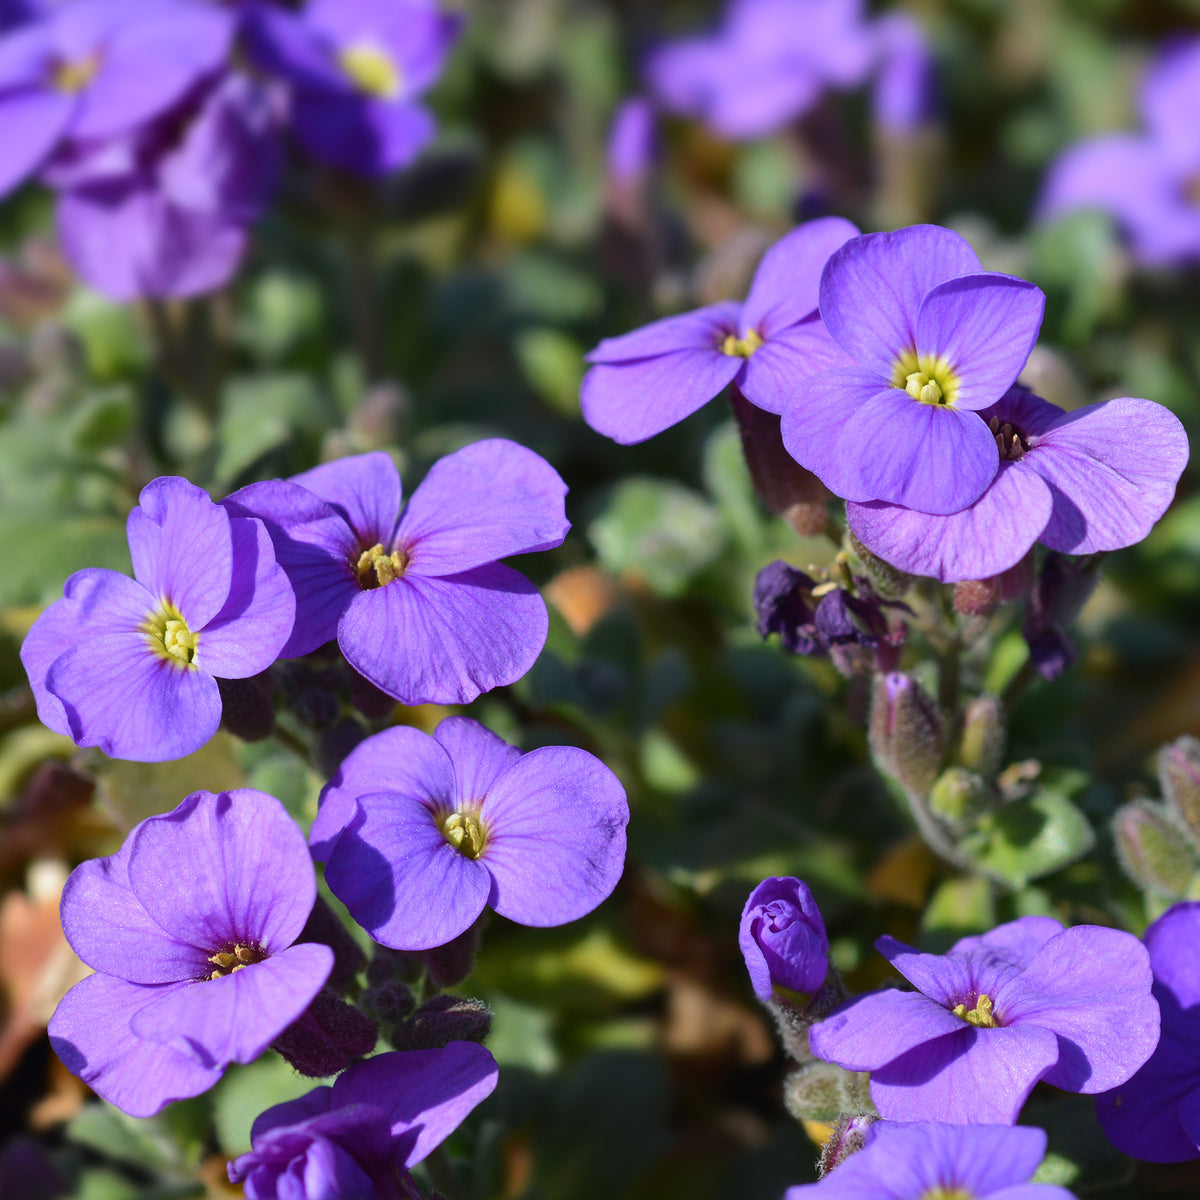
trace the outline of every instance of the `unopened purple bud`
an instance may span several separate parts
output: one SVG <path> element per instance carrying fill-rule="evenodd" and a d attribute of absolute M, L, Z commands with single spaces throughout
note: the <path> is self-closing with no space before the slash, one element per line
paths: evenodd
<path fill-rule="evenodd" d="M 216 679 L 222 703 L 221 726 L 242 740 L 249 742 L 260 741 L 270 736 L 275 727 L 275 712 L 273 700 L 273 683 L 269 670 L 258 675 L 243 679 Z"/>
<path fill-rule="evenodd" d="M 455 986 L 465 980 L 473 969 L 480 942 L 480 921 L 476 921 L 471 927 L 445 945 L 417 953 L 426 966 L 430 982 L 439 990 Z"/>
<path fill-rule="evenodd" d="M 944 755 L 944 733 L 942 719 L 936 704 L 913 678 L 902 673 L 894 672 L 875 679 L 869 729 L 869 741 L 875 763 L 911 793 L 924 796 L 935 780 Z"/>
<path fill-rule="evenodd" d="M 739 943 L 756 996 L 765 1003 L 772 998 L 776 986 L 807 997 L 821 987 L 828 972 L 828 939 L 820 912 L 809 888 L 804 882 L 792 877 L 771 877 L 759 884 L 750 894 L 742 913 L 739 929 Z"/>
<path fill-rule="evenodd" d="M 310 1077 L 324 1077 L 345 1069 L 355 1059 L 369 1054 L 374 1048 L 378 1035 L 375 1024 L 365 1015 L 336 996 L 332 991 L 325 989 L 318 994 L 302 1017 L 286 1029 L 272 1045 L 273 1049 L 289 1062 L 300 1074 Z"/>
<path fill-rule="evenodd" d="M 1180 819 L 1196 845 L 1200 847 L 1200 740 L 1185 735 L 1160 751 L 1158 758 L 1158 775 L 1165 801 Z"/>
<path fill-rule="evenodd" d="M 398 980 L 389 980 L 366 989 L 361 998 L 361 1003 L 378 1021 L 381 1025 L 392 1026 L 401 1024 L 412 1014 L 416 1007 L 416 1001 L 412 989 Z"/>
<path fill-rule="evenodd" d="M 346 674 L 350 701 L 361 714 L 369 719 L 380 719 L 389 715 L 396 706 L 396 701 L 381 690 L 346 663 Z"/>
<path fill-rule="evenodd" d="M 471 998 L 442 994 L 433 997 L 422 1005 L 410 1020 L 393 1032 L 391 1042 L 397 1050 L 424 1050 L 442 1048 L 453 1041 L 482 1042 L 490 1032 L 492 1021 L 491 1011 L 484 1003 Z"/>
<path fill-rule="evenodd" d="M 358 720 L 347 715 L 323 732 L 318 743 L 316 753 L 318 769 L 329 778 L 336 773 L 342 762 L 358 745 L 368 737 L 368 732 Z"/>
<path fill-rule="evenodd" d="M 822 1178 L 851 1156 L 864 1148 L 868 1132 L 879 1118 L 872 1113 L 859 1113 L 841 1117 L 837 1122 L 830 1137 L 823 1147 L 818 1165 L 818 1174 Z"/>
<path fill-rule="evenodd" d="M 334 955 L 334 966 L 326 985 L 338 992 L 344 992 L 349 984 L 366 965 L 366 955 L 324 898 L 319 893 L 314 907 L 297 941 L 322 943 L 330 947 Z"/>

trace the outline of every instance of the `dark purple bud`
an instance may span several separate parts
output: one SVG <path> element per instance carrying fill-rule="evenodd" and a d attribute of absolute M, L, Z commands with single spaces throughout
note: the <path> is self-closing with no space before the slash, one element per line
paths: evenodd
<path fill-rule="evenodd" d="M 864 1112 L 842 1116 L 838 1119 L 831 1135 L 823 1147 L 818 1165 L 818 1175 L 822 1178 L 852 1155 L 865 1147 L 869 1128 L 880 1119 L 872 1113 Z"/>
<path fill-rule="evenodd" d="M 326 729 L 336 721 L 342 712 L 342 702 L 336 694 L 323 687 L 315 686 L 302 690 L 290 700 L 289 707 L 291 711 L 301 723 L 312 729 Z"/>
<path fill-rule="evenodd" d="M 1029 651 L 1029 656 L 1039 676 L 1048 682 L 1058 679 L 1075 660 L 1077 653 L 1073 642 L 1066 633 L 1056 625 L 1049 625 L 1031 633 L 1025 633 Z"/>
<path fill-rule="evenodd" d="M 55 1164 L 43 1147 L 32 1138 L 19 1134 L 10 1140 L 0 1154 L 0 1195 L 7 1200 L 51 1200 L 74 1193 L 75 1189 Z"/>
<path fill-rule="evenodd" d="M 389 980 L 366 989 L 361 998 L 361 1006 L 372 1014 L 379 1024 L 385 1026 L 402 1024 L 416 1009 L 416 1000 L 412 989 L 398 980 Z"/>
<path fill-rule="evenodd" d="M 1023 633 L 1029 646 L 1031 660 L 1042 678 L 1053 682 L 1075 659 L 1075 649 L 1066 631 L 1074 621 L 1093 590 L 1098 579 L 1098 555 L 1075 561 L 1053 550 L 1046 555 L 1041 572 L 1030 596 L 1023 627 Z"/>
<path fill-rule="evenodd" d="M 344 992 L 350 983 L 366 965 L 366 955 L 333 910 L 322 896 L 318 895 L 313 910 L 296 942 L 314 942 L 328 945 L 334 952 L 334 966 L 326 985 L 338 992 Z"/>
<path fill-rule="evenodd" d="M 465 980 L 473 969 L 480 942 L 480 921 L 476 921 L 471 927 L 445 945 L 417 953 L 425 965 L 430 983 L 439 990 L 455 986 Z"/>
<path fill-rule="evenodd" d="M 355 718 L 346 716 L 321 734 L 317 747 L 316 754 L 318 770 L 327 777 L 332 777 L 348 754 L 368 736 L 368 730 Z"/>
<path fill-rule="evenodd" d="M 755 581 L 754 598 L 759 633 L 765 639 L 774 633 L 779 635 L 785 648 L 793 653 L 803 655 L 824 654 L 825 650 L 818 638 L 815 623 L 815 611 L 812 601 L 812 590 L 815 584 L 811 577 L 779 559 L 759 571 Z"/>
<path fill-rule="evenodd" d="M 452 1041 L 482 1042 L 491 1030 L 492 1012 L 480 1001 L 471 998 L 442 994 L 433 997 L 422 1005 L 409 1021 L 395 1030 L 390 1039 L 396 1050 L 422 1050 L 442 1048 Z"/>
<path fill-rule="evenodd" d="M 361 1012 L 336 996 L 332 991 L 325 989 L 318 994 L 300 1019 L 283 1031 L 271 1047 L 304 1076 L 318 1078 L 337 1073 L 373 1050 L 379 1035 L 375 1024 Z"/>
<path fill-rule="evenodd" d="M 1158 758 L 1158 774 L 1164 798 L 1190 834 L 1195 845 L 1200 846 L 1200 741 L 1190 736 L 1183 736 L 1160 751 Z"/>
<path fill-rule="evenodd" d="M 389 715 L 396 706 L 396 701 L 358 673 L 347 663 L 345 668 L 350 701 L 361 714 L 369 719 L 380 719 Z"/>
<path fill-rule="evenodd" d="M 269 670 L 251 678 L 233 680 L 217 679 L 222 705 L 221 725 L 241 740 L 249 742 L 260 741 L 270 736 L 275 727 L 275 712 L 273 700 L 273 682 Z"/>
<path fill-rule="evenodd" d="M 944 754 L 944 733 L 941 715 L 935 703 L 914 679 L 900 672 L 875 678 L 869 727 L 869 742 L 874 760 L 879 768 L 894 778 L 910 793 L 925 795 L 937 776 Z"/>
<path fill-rule="evenodd" d="M 420 979 L 424 971 L 424 964 L 416 953 L 391 949 L 377 944 L 367 970 L 368 985 L 374 986 L 392 980 L 397 980 L 408 983 L 414 983 Z"/>
<path fill-rule="evenodd" d="M 1177 900 L 1187 895 L 1200 865 L 1191 844 L 1165 808 L 1149 801 L 1141 801 L 1121 807 L 1113 818 L 1113 837 L 1119 860 L 1128 877 L 1140 888 L 1166 900 Z"/>

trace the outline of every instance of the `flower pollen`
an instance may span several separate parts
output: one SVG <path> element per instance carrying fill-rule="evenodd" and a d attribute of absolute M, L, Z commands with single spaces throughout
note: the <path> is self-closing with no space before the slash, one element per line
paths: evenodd
<path fill-rule="evenodd" d="M 892 370 L 891 381 L 894 386 L 902 389 L 915 400 L 928 405 L 949 407 L 954 405 L 959 386 L 957 375 L 946 360 L 938 356 L 922 355 L 910 350 L 903 353 L 896 362 Z"/>
<path fill-rule="evenodd" d="M 960 1187 L 954 1187 L 938 1186 L 922 1194 L 919 1200 L 976 1200 L 976 1193 Z"/>
<path fill-rule="evenodd" d="M 721 344 L 721 351 L 725 356 L 738 357 L 748 359 L 764 344 L 764 340 L 758 332 L 752 329 L 744 337 L 739 338 L 732 334 L 727 335 Z"/>
<path fill-rule="evenodd" d="M 148 617 L 142 626 L 152 648 L 157 654 L 174 661 L 185 667 L 193 664 L 200 635 L 192 632 L 179 609 L 172 602 L 164 600 L 159 610 Z"/>
<path fill-rule="evenodd" d="M 1027 443 L 1020 433 L 1009 422 L 1001 423 L 999 417 L 993 416 L 989 422 L 989 428 L 995 438 L 1001 461 L 1017 461 L 1021 459 L 1029 448 Z"/>
<path fill-rule="evenodd" d="M 439 822 L 445 840 L 468 859 L 477 860 L 483 852 L 487 839 L 486 832 L 480 822 L 476 812 L 456 810 L 443 817 Z"/>
<path fill-rule="evenodd" d="M 965 1003 L 958 1004 L 952 1009 L 953 1014 L 973 1026 L 983 1028 L 997 1028 L 1000 1024 L 995 1015 L 991 998 L 987 994 L 982 994 L 977 997 L 974 1008 L 967 1010 Z"/>
<path fill-rule="evenodd" d="M 238 942 L 210 956 L 207 961 L 214 966 L 208 980 L 215 980 L 231 974 L 244 967 L 264 961 L 269 956 L 258 947 Z"/>
<path fill-rule="evenodd" d="M 408 562 L 407 556 L 403 551 L 397 550 L 387 553 L 381 543 L 377 543 L 360 554 L 355 567 L 358 583 L 363 590 L 370 590 L 384 586 L 403 576 L 407 568 Z"/>
<path fill-rule="evenodd" d="M 338 53 L 338 65 L 360 92 L 379 99 L 390 100 L 396 99 L 402 91 L 403 76 L 398 66 L 390 55 L 371 43 L 356 43 L 346 47 Z"/>
<path fill-rule="evenodd" d="M 84 58 L 71 61 L 62 61 L 55 64 L 51 72 L 51 82 L 58 91 L 68 94 L 75 94 L 82 91 L 90 85 L 100 68 L 100 57 L 94 54 Z"/>

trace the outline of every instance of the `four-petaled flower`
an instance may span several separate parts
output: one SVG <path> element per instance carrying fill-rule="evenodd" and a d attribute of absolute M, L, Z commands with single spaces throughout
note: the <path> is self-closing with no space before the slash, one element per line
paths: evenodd
<path fill-rule="evenodd" d="M 886 990 L 855 998 L 809 1032 L 813 1054 L 850 1070 L 871 1071 L 871 1095 L 880 1114 L 888 1119 L 984 1124 L 1012 1124 L 1034 1085 L 1041 1080 L 1069 1091 L 1098 1094 L 1126 1081 L 1152 1053 L 1159 1037 L 1159 1006 L 1150 993 L 1151 975 L 1147 950 L 1130 933 L 1094 926 L 1064 927 L 1049 917 L 1027 917 L 1002 925 L 985 935 L 960 939 L 945 956 L 921 953 L 887 936 L 875 946 L 919 991 Z"/>
<path fill-rule="evenodd" d="M 277 659 L 292 630 L 296 600 L 261 521 L 232 516 L 201 489 L 180 478 L 163 477 L 148 484 L 128 518 L 127 530 L 135 578 L 105 569 L 84 569 L 68 578 L 63 595 L 36 620 L 20 653 L 44 724 L 84 746 L 98 746 L 109 756 L 139 761 L 162 761 L 190 755 L 213 736 L 221 720 L 222 704 L 216 679 L 244 679 L 265 670 Z"/>
<path fill-rule="evenodd" d="M 525 926 L 554 926 L 587 915 L 611 893 L 622 873 L 629 813 L 624 791 L 615 775 L 595 757 L 575 747 L 543 747 L 524 754 L 469 718 L 444 719 L 432 737 L 412 727 L 393 727 L 366 740 L 351 753 L 324 792 L 310 838 L 315 858 L 326 861 L 325 881 L 358 923 L 382 944 L 409 951 L 441 946 L 467 930 L 487 907 Z"/>
<path fill-rule="evenodd" d="M 76 954 L 96 971 L 65 994 L 49 1024 L 51 1044 L 64 1063 L 105 1099 L 133 1116 L 150 1116 L 172 1100 L 197 1095 L 212 1086 L 231 1062 L 251 1063 L 305 1010 L 331 973 L 334 955 L 328 946 L 313 943 L 295 944 L 316 899 L 316 878 L 302 833 L 276 798 L 250 788 L 223 793 L 194 792 L 171 813 L 146 819 L 134 828 L 117 854 L 81 864 L 66 882 L 61 906 L 63 929 Z"/>

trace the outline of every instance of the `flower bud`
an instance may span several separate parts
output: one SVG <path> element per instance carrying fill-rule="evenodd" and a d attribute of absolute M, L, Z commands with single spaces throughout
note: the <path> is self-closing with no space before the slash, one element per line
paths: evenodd
<path fill-rule="evenodd" d="M 1035 582 L 1034 556 L 1032 549 L 1022 560 L 1001 574 L 982 580 L 956 583 L 954 593 L 954 608 L 961 614 L 973 616 L 989 616 L 999 604 L 1025 598 L 1029 594 Z"/>
<path fill-rule="evenodd" d="M 1190 844 L 1165 808 L 1147 800 L 1120 807 L 1113 819 L 1113 837 L 1121 866 L 1132 881 L 1144 890 L 1166 899 L 1178 899 L 1186 895 L 1200 865 Z"/>
<path fill-rule="evenodd" d="M 429 979 L 435 988 L 442 989 L 455 986 L 467 978 L 473 969 L 480 940 L 480 922 L 476 921 L 471 927 L 445 945 L 416 953 L 425 964 Z"/>
<path fill-rule="evenodd" d="M 319 895 L 297 942 L 313 942 L 328 945 L 334 953 L 334 966 L 326 986 L 343 993 L 349 984 L 366 964 L 366 955 L 323 897 Z"/>
<path fill-rule="evenodd" d="M 902 596 L 911 586 L 913 577 L 881 559 L 863 545 L 851 530 L 849 537 L 851 548 L 861 564 L 872 586 L 881 596 L 891 598 Z"/>
<path fill-rule="evenodd" d="M 397 980 L 388 980 L 377 985 L 369 987 L 362 994 L 361 1005 L 370 1012 L 381 1025 L 399 1025 L 411 1015 L 417 1006 L 413 991 L 405 984 Z"/>
<path fill-rule="evenodd" d="M 390 1040 L 397 1050 L 418 1050 L 442 1048 L 452 1041 L 482 1042 L 491 1030 L 492 1012 L 480 1001 L 470 998 L 441 994 L 433 997 L 422 1005 L 409 1021 L 395 1030 Z"/>
<path fill-rule="evenodd" d="M 991 807 L 992 791 L 982 777 L 959 766 L 952 766 L 942 773 L 934 783 L 929 796 L 929 810 L 947 825 L 962 830 Z"/>
<path fill-rule="evenodd" d="M 959 762 L 969 770 L 987 778 L 993 778 L 1001 767 L 1006 746 L 1006 723 L 1003 705 L 998 697 L 985 694 L 972 699 L 966 706 L 957 757 Z"/>
<path fill-rule="evenodd" d="M 1158 775 L 1164 798 L 1167 804 L 1180 819 L 1195 844 L 1200 847 L 1200 741 L 1190 736 L 1183 736 L 1161 750 L 1158 757 Z"/>
<path fill-rule="evenodd" d="M 828 938 L 818 907 L 807 885 L 792 877 L 771 877 L 759 884 L 751 893 L 742 912 L 739 930 L 739 943 L 756 996 L 765 1003 L 771 999 L 776 986 L 801 995 L 806 999 L 824 983 L 828 970 Z"/>
<path fill-rule="evenodd" d="M 791 1116 L 798 1121 L 832 1121 L 849 1112 L 872 1110 L 866 1073 L 848 1071 L 831 1063 L 811 1060 L 787 1076 L 784 1082 L 784 1103 Z"/>
<path fill-rule="evenodd" d="M 880 1119 L 871 1111 L 843 1116 L 836 1123 L 832 1133 L 822 1150 L 818 1166 L 818 1175 L 822 1178 L 855 1153 L 864 1148 L 871 1126 Z"/>
<path fill-rule="evenodd" d="M 869 728 L 869 741 L 875 764 L 894 778 L 909 792 L 924 796 L 935 780 L 944 754 L 944 733 L 941 715 L 935 703 L 914 679 L 902 673 L 897 672 L 875 678 Z"/>
<path fill-rule="evenodd" d="M 270 736 L 275 727 L 275 714 L 271 674 L 269 670 L 258 675 L 243 679 L 228 680 L 217 678 L 217 683 L 222 705 L 221 725 L 240 739 L 247 742 L 260 741 Z"/>
<path fill-rule="evenodd" d="M 375 1024 L 365 1015 L 339 998 L 329 989 L 323 989 L 315 998 L 303 1015 L 281 1033 L 272 1046 L 297 1072 L 308 1077 L 325 1077 L 345 1069 L 355 1059 L 369 1054 L 374 1047 L 378 1036 Z"/>

